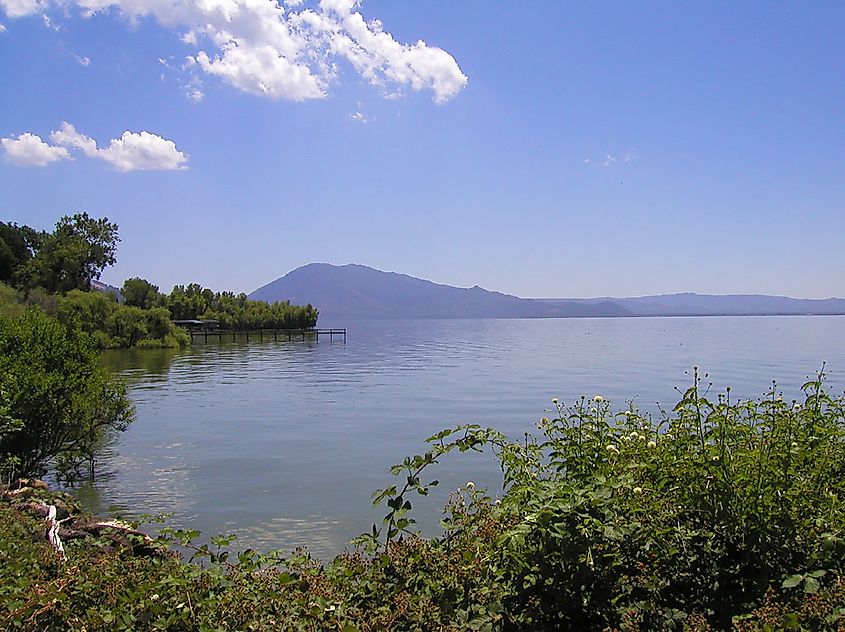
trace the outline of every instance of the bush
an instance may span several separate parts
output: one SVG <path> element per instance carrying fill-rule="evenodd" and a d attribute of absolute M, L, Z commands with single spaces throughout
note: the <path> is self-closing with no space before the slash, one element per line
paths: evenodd
<path fill-rule="evenodd" d="M 124 429 L 132 419 L 132 409 L 124 386 L 99 366 L 98 357 L 87 335 L 76 328 L 67 327 L 33 308 L 17 319 L 0 318 L 0 391 L 5 392 L 7 415 L 21 422 L 21 427 L 0 435 L 0 455 L 7 454 L 18 458 L 18 475 L 41 474 L 50 465 L 69 472 L 82 462 L 93 459 L 94 451 L 106 432 Z"/>

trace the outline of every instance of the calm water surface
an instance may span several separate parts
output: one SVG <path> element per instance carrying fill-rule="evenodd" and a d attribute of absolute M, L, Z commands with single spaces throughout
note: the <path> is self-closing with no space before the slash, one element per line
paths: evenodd
<path fill-rule="evenodd" d="M 188 350 L 139 350 L 111 352 L 105 357 L 109 368 L 128 378 L 138 419 L 103 452 L 95 485 L 78 490 L 89 509 L 104 514 L 130 515 L 172 513 L 171 525 L 201 529 L 205 535 L 236 533 L 239 547 L 290 549 L 301 544 L 325 559 L 342 550 L 348 541 L 380 519 L 381 513 L 370 509 L 370 492 L 391 482 L 388 466 L 424 448 L 424 438 L 447 426 L 464 423 L 488 424 L 516 437 L 533 430 L 536 420 L 549 410 L 552 396 L 569 403 L 582 395 L 602 394 L 620 407 L 631 398 L 645 411 L 656 411 L 656 401 L 670 407 L 690 381 L 685 372 L 697 365 L 709 373 L 716 389 L 731 386 L 735 395 L 758 398 L 776 379 L 787 398 L 797 397 L 800 384 L 826 361 L 833 390 L 840 391 L 845 383 L 845 317 L 676 318 L 321 322 L 320 326 L 346 326 L 349 341 L 199 342 Z M 442 482 L 437 494 L 419 506 L 417 518 L 425 531 L 433 532 L 449 491 L 470 479 L 497 492 L 501 477 L 490 456 L 460 455 L 448 458 L 431 473 Z"/>

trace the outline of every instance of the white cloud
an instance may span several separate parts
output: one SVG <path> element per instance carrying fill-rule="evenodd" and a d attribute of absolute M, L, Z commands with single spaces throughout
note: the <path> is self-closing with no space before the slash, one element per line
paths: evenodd
<path fill-rule="evenodd" d="M 132 133 L 126 130 L 120 138 L 111 140 L 110 145 L 106 148 L 98 150 L 99 157 L 114 165 L 123 171 L 158 169 L 165 170 L 186 169 L 187 156 L 178 150 L 174 142 L 148 132 Z"/>
<path fill-rule="evenodd" d="M 96 141 L 78 132 L 73 125 L 64 122 L 60 129 L 51 133 L 51 140 L 58 145 L 80 150 L 88 157 L 98 157 L 98 150 Z"/>
<path fill-rule="evenodd" d="M 364 123 L 368 122 L 368 118 L 363 113 L 359 112 L 356 112 L 352 114 L 351 113 L 350 118 L 355 121 Z"/>
<path fill-rule="evenodd" d="M 79 56 L 75 54 L 72 54 L 73 59 L 79 64 L 84 67 L 88 67 L 91 62 L 90 58 L 83 56 Z"/>
<path fill-rule="evenodd" d="M 96 141 L 78 132 L 73 125 L 65 122 L 60 129 L 51 133 L 50 138 L 55 145 L 48 144 L 38 136 L 30 133 L 21 134 L 17 139 L 9 138 L 0 139 L 7 161 L 24 166 L 46 166 L 52 162 L 71 158 L 70 149 L 79 151 L 87 157 L 104 160 L 125 172 L 137 170 L 170 170 L 187 168 L 188 157 L 177 149 L 174 142 L 148 132 L 135 133 L 127 131 L 119 138 L 111 140 L 107 148 L 98 148 Z"/>
<path fill-rule="evenodd" d="M 33 166 L 42 167 L 57 161 L 70 159 L 70 153 L 63 147 L 52 146 L 42 140 L 40 136 L 29 133 L 24 133 L 15 138 L 2 138 L 0 141 L 7 161 L 20 166 Z"/>
<path fill-rule="evenodd" d="M 45 8 L 45 3 L 38 0 L 0 0 L 0 6 L 9 18 L 15 18 L 35 14 L 40 12 Z"/>
<path fill-rule="evenodd" d="M 212 59 L 204 52 L 200 52 L 195 58 L 200 68 L 207 73 L 216 75 L 243 91 L 275 98 L 282 98 L 299 101 L 326 96 L 325 83 L 313 74 L 307 66 L 292 62 L 271 46 L 267 45 L 253 48 L 244 42 L 232 40 L 223 46 L 223 54 Z"/>
<path fill-rule="evenodd" d="M 74 3 L 86 16 L 115 9 L 131 20 L 151 15 L 166 27 L 177 29 L 182 42 L 197 49 L 192 56 L 198 70 L 217 77 L 240 90 L 276 99 L 302 100 L 324 98 L 339 74 L 336 59 L 344 59 L 371 84 L 409 87 L 414 91 L 431 90 L 437 103 L 443 103 L 458 94 L 468 82 L 452 55 L 441 49 L 428 45 L 422 39 L 411 45 L 399 42 L 376 20 L 366 21 L 360 12 L 359 0 L 323 0 L 306 5 L 305 0 L 173 0 L 0 0 L 0 6 L 12 17 L 43 12 L 48 1 L 62 8 Z"/>
<path fill-rule="evenodd" d="M 384 31 L 381 21 L 375 20 L 366 22 L 361 14 L 355 11 L 357 4 L 354 0 L 321 0 L 320 7 L 336 20 L 341 29 L 333 29 L 331 40 L 332 50 L 348 59 L 365 78 L 376 84 L 381 83 L 383 77 L 402 85 L 409 85 L 415 90 L 432 89 L 437 102 L 442 103 L 454 96 L 467 84 L 467 78 L 461 71 L 453 57 L 441 49 L 428 46 L 422 39 L 412 45 L 402 44 L 396 41 L 390 33 Z"/>
<path fill-rule="evenodd" d="M 2 33 L 6 31 L 7 29 L 1 22 L 0 24 L 0 33 Z"/>
<path fill-rule="evenodd" d="M 89 157 L 102 159 L 123 171 L 146 170 L 170 170 L 187 168 L 187 156 L 177 149 L 174 142 L 145 131 L 134 133 L 127 131 L 118 139 L 111 140 L 107 148 L 98 148 L 96 141 L 78 132 L 73 125 L 65 122 L 60 129 L 50 134 L 53 142 L 66 147 L 77 149 Z"/>
<path fill-rule="evenodd" d="M 604 158 L 594 159 L 589 157 L 584 159 L 584 163 L 588 165 L 594 165 L 609 168 L 620 162 L 626 164 L 630 163 L 638 159 L 639 157 L 635 150 L 631 149 L 624 153 L 620 154 L 605 154 Z"/>

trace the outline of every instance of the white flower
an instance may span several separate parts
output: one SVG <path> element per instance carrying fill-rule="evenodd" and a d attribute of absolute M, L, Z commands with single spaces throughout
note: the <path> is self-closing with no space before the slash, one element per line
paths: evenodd
<path fill-rule="evenodd" d="M 549 418 L 547 417 L 543 417 L 539 420 L 541 424 L 545 424 L 549 423 Z"/>
<path fill-rule="evenodd" d="M 793 407 L 793 410 L 796 411 L 800 411 L 801 409 L 801 405 L 797 403 L 795 403 Z"/>
<path fill-rule="evenodd" d="M 791 444 L 791 447 L 794 448 L 798 448 L 798 443 L 793 441 Z"/>
<path fill-rule="evenodd" d="M 466 484 L 466 488 L 469 490 L 471 490 L 475 488 L 475 485 L 473 481 L 468 481 Z"/>
<path fill-rule="evenodd" d="M 634 486 L 633 491 L 636 494 L 640 494 L 643 492 L 643 488 L 639 487 L 635 487 Z"/>
<path fill-rule="evenodd" d="M 636 440 L 638 439 L 640 435 L 636 432 L 632 432 L 630 435 L 630 439 L 632 440 Z"/>
<path fill-rule="evenodd" d="M 720 460 L 720 459 L 719 455 L 715 455 L 710 459 L 715 462 L 716 462 Z"/>
<path fill-rule="evenodd" d="M 657 443 L 653 440 L 652 440 L 647 443 L 647 447 L 650 449 L 656 448 Z"/>
<path fill-rule="evenodd" d="M 558 398 L 554 398 L 551 400 L 554 405 L 557 405 L 559 401 Z"/>
<path fill-rule="evenodd" d="M 620 453 L 619 452 L 618 448 L 613 444 L 608 444 L 606 447 L 606 451 L 616 454 Z"/>
<path fill-rule="evenodd" d="M 604 398 L 600 395 L 598 394 L 594 396 L 593 401 L 597 403 L 600 403 L 604 401 Z"/>

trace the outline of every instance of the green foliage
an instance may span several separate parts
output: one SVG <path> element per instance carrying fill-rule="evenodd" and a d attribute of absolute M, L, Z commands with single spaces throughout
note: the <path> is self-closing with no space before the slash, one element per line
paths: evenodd
<path fill-rule="evenodd" d="M 491 429 L 464 425 L 429 437 L 426 452 L 407 458 L 392 468 L 399 482 L 373 494 L 375 502 L 388 508 L 383 523 L 359 538 L 360 548 L 323 564 L 301 551 L 283 553 L 230 552 L 231 535 L 200 543 L 198 531 L 161 529 L 159 543 L 187 552 L 189 564 L 172 557 L 136 558 L 68 541 L 69 562 L 60 565 L 45 544 L 35 543 L 29 534 L 41 526 L 0 506 L 0 627 L 5 629 L 136 630 L 551 630 L 819 630 L 845 627 L 845 483 L 842 475 L 845 438 L 845 397 L 832 397 L 823 389 L 823 375 L 805 384 L 802 403 L 783 401 L 775 387 L 761 401 L 732 401 L 729 394 L 710 399 L 697 374 L 677 406 L 654 421 L 631 408 L 617 413 L 599 395 L 567 407 L 554 400 L 555 414 L 539 421 L 540 435 L 514 441 Z M 505 494 L 497 501 L 470 482 L 449 497 L 440 537 L 424 539 L 413 533 L 411 501 L 438 483 L 426 475 L 451 453 L 491 449 L 503 469 Z"/>
<path fill-rule="evenodd" d="M 0 282 L 0 316 L 3 316 L 12 318 L 20 316 L 26 310 L 22 298 L 16 290 L 8 285 Z"/>
<path fill-rule="evenodd" d="M 175 347 L 187 345 L 190 341 L 186 333 L 171 322 L 168 311 L 164 308 L 142 309 L 138 307 L 119 304 L 111 294 L 74 290 L 58 298 L 57 316 L 60 321 L 70 326 L 77 326 L 90 335 L 95 345 L 100 348 L 122 348 L 135 346 L 148 348 Z"/>
<path fill-rule="evenodd" d="M 219 321 L 221 328 L 244 330 L 271 329 L 305 329 L 315 327 L 319 312 L 309 304 L 305 306 L 295 306 L 286 301 L 269 304 L 262 301 L 250 301 L 243 293 L 236 295 L 231 292 L 216 292 L 195 283 L 186 286 L 176 285 L 167 298 L 167 304 L 174 319 L 203 319 Z"/>
<path fill-rule="evenodd" d="M 27 226 L 18 226 L 17 224 L 0 222 L 0 282 L 18 287 L 25 273 L 26 266 L 40 246 L 46 234 L 37 231 Z"/>
<path fill-rule="evenodd" d="M 509 443 L 493 431 L 470 426 L 430 437 L 433 450 L 406 460 L 393 471 L 406 477 L 405 487 L 380 491 L 375 500 L 387 503 L 384 534 L 377 528 L 360 538 L 374 551 L 381 536 L 389 543 L 409 526 L 407 492 L 425 490 L 419 477 L 443 452 L 491 445 L 502 467 L 507 493 L 493 512 L 498 520 L 511 525 L 487 550 L 495 590 L 501 596 L 507 617 L 515 626 L 537 629 L 675 629 L 696 617 L 719 629 L 730 628 L 733 618 L 763 605 L 769 590 L 780 590 L 811 594 L 842 575 L 845 525 L 845 399 L 832 397 L 823 390 L 823 376 L 804 385 L 804 403 L 785 402 L 774 386 L 762 401 L 731 402 L 730 393 L 709 400 L 697 374 L 675 409 L 655 423 L 631 409 L 615 414 L 601 396 L 565 408 L 555 400 L 556 418 L 540 420 L 541 438 Z"/>
<path fill-rule="evenodd" d="M 117 224 L 110 223 L 107 218 L 95 219 L 84 212 L 62 217 L 56 225 L 54 232 L 45 236 L 42 240 L 33 257 L 26 262 L 26 267 L 22 273 L 26 287 L 42 287 L 53 293 L 66 292 L 74 289 L 88 290 L 92 280 L 97 279 L 104 268 L 116 262 L 116 248 L 119 241 Z"/>
<path fill-rule="evenodd" d="M 144 309 L 150 309 L 164 305 L 166 301 L 165 297 L 159 292 L 159 287 L 144 279 L 135 277 L 125 280 L 121 290 L 123 297 L 123 303 L 128 306 Z"/>
<path fill-rule="evenodd" d="M 4 413 L 9 419 L 20 420 L 0 433 L 0 455 L 11 455 L 18 460 L 17 471 L 20 476 L 41 473 L 50 465 L 62 470 L 72 470 L 82 462 L 93 458 L 94 451 L 106 432 L 124 429 L 132 419 L 132 409 L 124 387 L 99 366 L 97 354 L 91 345 L 89 337 L 76 328 L 65 326 L 35 309 L 31 309 L 18 319 L 0 318 L 0 392 L 4 393 Z"/>

